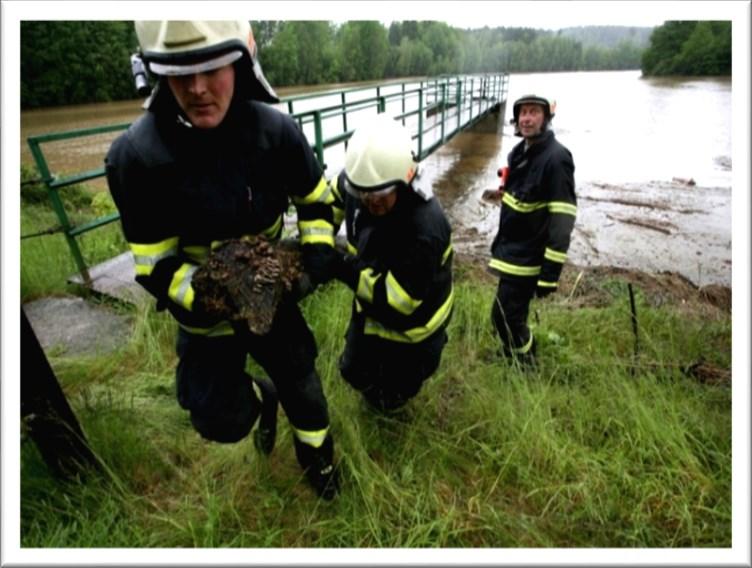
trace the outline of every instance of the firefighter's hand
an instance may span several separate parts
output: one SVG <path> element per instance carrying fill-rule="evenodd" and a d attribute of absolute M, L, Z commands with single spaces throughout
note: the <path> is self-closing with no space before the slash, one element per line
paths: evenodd
<path fill-rule="evenodd" d="M 537 285 L 535 295 L 539 298 L 544 298 L 556 291 L 557 287 L 552 287 Z"/>
<path fill-rule="evenodd" d="M 314 291 L 315 285 L 310 275 L 306 272 L 301 272 L 299 277 L 294 282 L 290 294 L 296 302 L 303 299 Z"/>

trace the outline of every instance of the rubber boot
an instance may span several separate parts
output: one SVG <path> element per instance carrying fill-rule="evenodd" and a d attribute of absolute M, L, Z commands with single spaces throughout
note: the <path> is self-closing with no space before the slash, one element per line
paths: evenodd
<path fill-rule="evenodd" d="M 271 381 L 266 378 L 258 378 L 254 377 L 253 382 L 260 392 L 260 396 L 262 404 L 258 427 L 254 432 L 254 444 L 258 451 L 268 456 L 273 451 L 275 444 L 276 436 L 278 398 L 276 389 Z"/>
<path fill-rule="evenodd" d="M 332 435 L 327 435 L 322 445 L 317 448 L 302 442 L 293 436 L 296 455 L 299 463 L 304 470 L 309 483 L 320 498 L 328 501 L 333 499 L 339 492 L 339 471 L 333 459 L 334 447 Z"/>

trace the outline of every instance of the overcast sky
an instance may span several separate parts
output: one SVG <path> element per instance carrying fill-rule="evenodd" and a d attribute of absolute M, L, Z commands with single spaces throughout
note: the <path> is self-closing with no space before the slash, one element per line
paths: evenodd
<path fill-rule="evenodd" d="M 196 19 L 232 19 L 241 17 L 253 20 L 327 20 L 339 22 L 350 20 L 378 20 L 388 25 L 391 21 L 418 20 L 440 20 L 458 28 L 505 27 L 526 27 L 555 30 L 560 28 L 591 25 L 656 26 L 669 19 L 732 19 L 732 15 L 749 2 L 736 0 L 728 1 L 568 0 L 467 1 L 463 0 L 356 0 L 276 1 L 268 0 L 207 2 L 184 0 L 179 3 L 171 1 L 137 2 L 129 1 L 69 2 L 31 2 L 23 1 L 3 2 L 6 9 L 19 8 L 33 19 L 43 14 L 50 19 Z"/>

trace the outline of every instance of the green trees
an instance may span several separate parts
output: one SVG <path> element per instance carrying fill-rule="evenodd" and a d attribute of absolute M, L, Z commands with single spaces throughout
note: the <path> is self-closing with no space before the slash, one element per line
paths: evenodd
<path fill-rule="evenodd" d="M 505 28 L 459 29 L 440 21 L 412 21 L 394 22 L 387 28 L 377 21 L 349 21 L 339 25 L 324 21 L 252 21 L 260 58 L 269 82 L 276 87 L 461 73 L 636 69 L 640 67 L 646 29 L 614 26 L 568 28 L 554 32 L 529 28 Z M 132 21 L 23 21 L 21 25 L 21 108 L 131 99 L 136 96 L 130 71 L 129 55 L 138 48 Z M 722 22 L 680 22 L 655 35 L 656 45 L 666 45 L 661 51 L 676 49 L 676 61 L 667 67 L 695 65 L 699 72 L 717 68 L 725 62 L 730 71 L 730 23 L 726 35 L 720 27 Z M 656 61 L 660 70 L 667 65 L 657 58 L 647 54 L 642 61 Z"/>
<path fill-rule="evenodd" d="M 729 75 L 731 71 L 731 21 L 668 21 L 662 26 L 655 29 L 651 37 L 650 45 L 642 56 L 641 67 L 644 75 Z"/>
<path fill-rule="evenodd" d="M 21 94 L 22 108 L 105 101 L 134 98 L 134 89 L 130 69 L 129 56 L 137 44 L 132 22 L 109 21 L 25 21 L 21 25 Z"/>

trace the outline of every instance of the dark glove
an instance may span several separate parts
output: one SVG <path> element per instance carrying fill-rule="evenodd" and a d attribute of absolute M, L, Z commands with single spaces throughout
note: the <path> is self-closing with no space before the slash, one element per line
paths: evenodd
<path fill-rule="evenodd" d="M 290 292 L 291 297 L 297 302 L 301 300 L 313 292 L 316 287 L 309 273 L 305 272 L 301 272 L 299 277 L 293 282 Z"/>
<path fill-rule="evenodd" d="M 303 247 L 302 258 L 304 269 L 315 286 L 316 285 L 325 284 L 334 277 L 333 268 L 339 254 L 333 247 L 322 245 L 307 245 Z"/>
<path fill-rule="evenodd" d="M 359 272 L 356 266 L 356 257 L 338 252 L 337 258 L 332 262 L 332 270 L 334 278 L 335 278 L 349 287 L 354 290 L 357 288 L 359 277 Z"/>
<path fill-rule="evenodd" d="M 557 290 L 557 287 L 546 287 L 538 285 L 536 288 L 535 296 L 539 298 L 544 298 L 548 296 Z"/>

